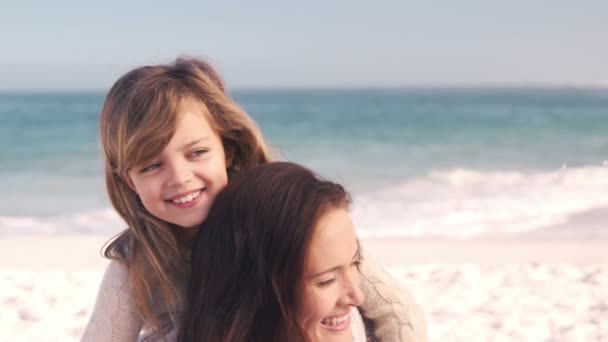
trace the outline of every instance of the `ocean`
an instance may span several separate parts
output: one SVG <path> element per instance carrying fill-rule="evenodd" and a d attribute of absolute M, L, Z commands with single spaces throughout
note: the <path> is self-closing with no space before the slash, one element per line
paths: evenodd
<path fill-rule="evenodd" d="M 458 238 L 498 234 L 516 235 L 541 233 L 583 236 L 608 233 L 608 88 L 404 88 L 400 89 L 310 90 L 233 90 L 232 96 L 258 123 L 270 143 L 283 158 L 306 165 L 325 177 L 343 183 L 354 196 L 353 215 L 359 234 L 365 236 L 438 236 Z M 5 193 L 0 203 L 0 236 L 87 234 L 111 235 L 126 228 L 110 207 L 105 192 L 98 131 L 98 120 L 105 93 L 0 93 L 0 189 Z"/>

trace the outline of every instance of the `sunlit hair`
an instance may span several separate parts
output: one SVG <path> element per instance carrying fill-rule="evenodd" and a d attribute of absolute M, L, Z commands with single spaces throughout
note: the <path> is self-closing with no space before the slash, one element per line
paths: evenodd
<path fill-rule="evenodd" d="M 276 162 L 255 167 L 235 179 L 218 195 L 194 245 L 192 260 L 192 274 L 188 295 L 188 305 L 185 312 L 180 338 L 181 342 L 209 341 L 254 342 L 291 341 L 296 342 L 305 341 L 305 336 L 296 316 L 303 283 L 305 260 L 316 223 L 323 214 L 334 208 L 349 208 L 350 197 L 341 185 L 321 179 L 304 167 L 289 162 Z"/>
<path fill-rule="evenodd" d="M 114 239 L 105 249 L 104 254 L 108 258 L 125 262 L 128 266 L 137 306 L 147 324 L 162 334 L 163 330 L 152 310 L 152 303 L 161 303 L 170 314 L 176 312 L 177 300 L 181 295 L 177 289 L 178 279 L 184 278 L 184 249 L 179 243 L 175 234 L 177 228 L 149 213 L 126 181 L 130 169 L 152 159 L 162 152 L 174 135 L 183 103 L 194 101 L 207 109 L 207 119 L 210 125 L 220 137 L 225 150 L 234 157 L 228 172 L 229 179 L 240 172 L 269 161 L 271 157 L 258 128 L 251 118 L 232 100 L 217 72 L 208 64 L 200 59 L 182 58 L 170 64 L 140 67 L 129 72 L 120 78 L 109 91 L 102 109 L 100 123 L 101 139 L 105 156 L 105 174 L 107 190 L 112 204 L 129 227 Z M 176 317 L 171 316 L 173 323 Z"/>

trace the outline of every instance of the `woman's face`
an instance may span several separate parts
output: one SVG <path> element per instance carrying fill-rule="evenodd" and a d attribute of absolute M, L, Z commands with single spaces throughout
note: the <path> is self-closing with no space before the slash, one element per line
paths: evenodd
<path fill-rule="evenodd" d="M 359 272 L 358 268 L 360 260 L 359 249 L 351 218 L 347 210 L 340 208 L 332 208 L 322 215 L 315 227 L 305 265 L 303 284 L 300 306 L 298 313 L 298 320 L 309 340 L 314 342 L 327 341 L 352 341 L 351 322 L 350 312 L 354 306 L 360 305 L 363 300 L 363 295 L 359 287 Z"/>

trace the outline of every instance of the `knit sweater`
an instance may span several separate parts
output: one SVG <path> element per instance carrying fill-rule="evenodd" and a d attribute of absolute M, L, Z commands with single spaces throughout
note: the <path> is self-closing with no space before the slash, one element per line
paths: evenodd
<path fill-rule="evenodd" d="M 403 341 L 411 342 L 426 341 L 426 326 L 422 311 L 409 294 L 403 289 L 375 262 L 368 255 L 364 255 L 361 271 L 362 275 L 361 280 L 365 300 L 359 308 L 366 320 L 371 322 L 371 335 L 366 339 L 362 321 L 357 311 L 354 311 L 352 324 L 353 332 L 353 341 L 359 342 L 375 340 L 396 342 Z M 88 342 L 108 341 L 115 342 L 149 341 L 160 340 L 148 335 L 145 323 L 136 307 L 132 286 L 128 276 L 128 269 L 126 265 L 116 261 L 110 261 L 100 286 L 95 306 L 81 341 Z M 172 333 L 166 337 L 166 341 L 175 341 L 177 329 L 173 329 Z M 152 309 L 161 318 L 167 316 L 160 307 Z M 187 284 L 183 283 L 180 290 L 185 293 Z M 178 302 L 179 306 L 183 307 L 183 302 Z"/>

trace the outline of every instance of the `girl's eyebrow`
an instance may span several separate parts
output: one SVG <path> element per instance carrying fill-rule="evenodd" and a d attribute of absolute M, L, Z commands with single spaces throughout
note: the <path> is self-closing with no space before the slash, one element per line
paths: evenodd
<path fill-rule="evenodd" d="M 207 137 L 201 137 L 183 146 L 184 148 L 188 148 L 203 142 L 210 139 Z"/>

